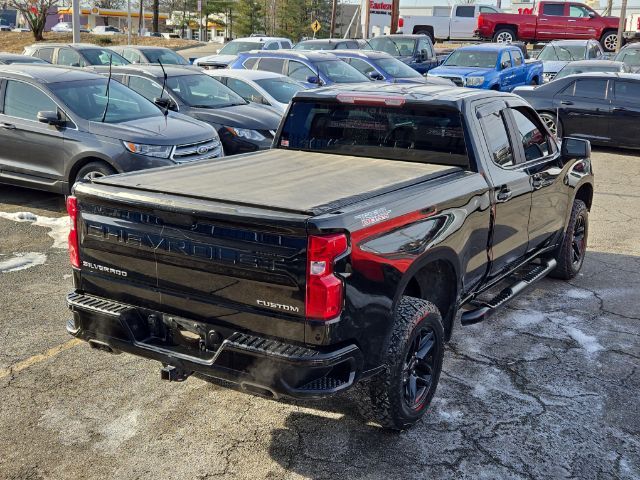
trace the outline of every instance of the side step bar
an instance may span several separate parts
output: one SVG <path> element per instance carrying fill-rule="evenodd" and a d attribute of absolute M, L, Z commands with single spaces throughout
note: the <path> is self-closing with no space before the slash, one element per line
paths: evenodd
<path fill-rule="evenodd" d="M 520 280 L 516 283 L 504 289 L 496 296 L 492 299 L 483 303 L 475 309 L 466 311 L 461 315 L 461 324 L 464 326 L 475 324 L 484 321 L 508 302 L 554 270 L 557 264 L 556 259 L 549 259 L 543 264 L 536 267 L 529 272 Z"/>

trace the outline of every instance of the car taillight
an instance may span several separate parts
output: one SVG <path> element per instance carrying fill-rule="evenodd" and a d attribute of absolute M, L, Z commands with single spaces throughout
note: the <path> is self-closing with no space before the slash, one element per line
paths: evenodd
<path fill-rule="evenodd" d="M 637 30 L 640 30 L 640 16 L 637 21 Z"/>
<path fill-rule="evenodd" d="M 80 268 L 80 261 L 78 237 L 77 224 L 77 198 L 74 196 L 69 196 L 66 203 L 67 209 L 70 219 L 70 229 L 68 237 L 68 246 L 71 265 L 76 268 Z"/>
<path fill-rule="evenodd" d="M 477 19 L 477 27 L 480 28 L 484 25 L 484 18 L 482 14 L 480 14 Z"/>
<path fill-rule="evenodd" d="M 306 280 L 306 300 L 305 304 L 306 316 L 313 319 L 328 320 L 334 318 L 341 313 L 343 302 L 343 284 L 341 279 L 334 275 L 334 263 L 337 257 L 346 252 L 348 244 L 346 234 L 331 234 L 330 235 L 310 236 L 308 240 L 308 260 Z"/>

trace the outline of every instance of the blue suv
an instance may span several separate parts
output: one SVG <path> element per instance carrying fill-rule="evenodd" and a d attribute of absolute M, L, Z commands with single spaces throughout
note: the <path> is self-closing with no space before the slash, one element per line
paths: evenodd
<path fill-rule="evenodd" d="M 229 68 L 237 69 L 261 70 L 285 75 L 303 84 L 308 88 L 338 84 L 370 82 L 371 79 L 333 54 L 322 51 L 295 51 L 291 50 L 263 51 L 254 50 L 249 52 L 241 53 Z"/>

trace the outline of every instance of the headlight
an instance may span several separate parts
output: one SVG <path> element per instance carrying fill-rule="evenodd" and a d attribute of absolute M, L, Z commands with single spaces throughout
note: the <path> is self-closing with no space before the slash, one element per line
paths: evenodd
<path fill-rule="evenodd" d="M 469 86 L 480 86 L 484 83 L 485 79 L 483 76 L 471 76 L 466 78 L 466 85 Z"/>
<path fill-rule="evenodd" d="M 123 141 L 124 146 L 129 152 L 133 153 L 152 157 L 163 158 L 167 158 L 170 156 L 173 146 L 146 145 Z"/>
<path fill-rule="evenodd" d="M 261 141 L 267 139 L 261 133 L 255 130 L 245 129 L 234 127 L 225 127 L 232 135 L 251 140 L 257 141 Z"/>

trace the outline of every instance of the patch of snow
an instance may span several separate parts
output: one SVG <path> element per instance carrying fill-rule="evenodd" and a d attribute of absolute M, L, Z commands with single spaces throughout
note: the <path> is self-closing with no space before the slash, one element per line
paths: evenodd
<path fill-rule="evenodd" d="M 545 313 L 535 310 L 525 311 L 517 311 L 513 312 L 510 316 L 511 317 L 508 321 L 516 327 L 521 328 L 525 328 L 539 323 L 545 320 Z"/>
<path fill-rule="evenodd" d="M 576 341 L 586 352 L 590 354 L 594 353 L 603 349 L 603 348 L 595 337 L 586 334 L 580 330 L 574 327 L 570 326 L 563 326 L 564 329 L 572 339 Z"/>
<path fill-rule="evenodd" d="M 593 297 L 593 295 L 590 291 L 578 288 L 573 288 L 564 293 L 564 296 L 571 299 L 585 299 Z"/>
<path fill-rule="evenodd" d="M 54 241 L 52 248 L 66 249 L 69 229 L 69 216 L 59 217 L 53 217 L 39 216 L 29 212 L 16 212 L 14 213 L 0 212 L 0 218 L 2 218 L 18 222 L 32 223 L 34 225 L 49 228 L 48 234 Z"/>
<path fill-rule="evenodd" d="M 27 252 L 25 253 L 14 253 L 14 256 L 8 259 L 0 260 L 0 273 L 9 273 L 27 269 L 35 266 L 44 264 L 48 258 L 44 254 L 35 252 Z"/>

